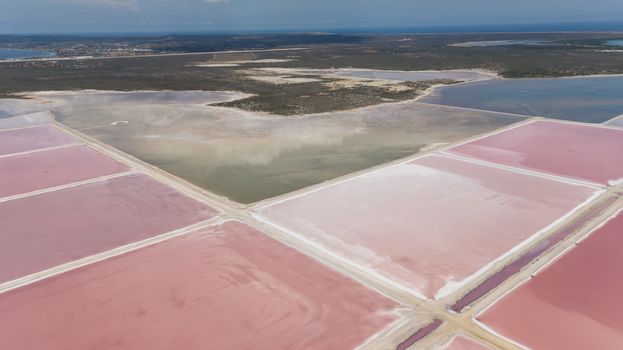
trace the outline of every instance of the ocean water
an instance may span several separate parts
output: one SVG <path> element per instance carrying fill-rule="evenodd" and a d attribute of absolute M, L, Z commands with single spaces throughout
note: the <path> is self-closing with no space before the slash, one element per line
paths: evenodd
<path fill-rule="evenodd" d="M 11 59 L 34 58 L 47 57 L 51 57 L 56 56 L 54 52 L 41 51 L 29 50 L 5 49 L 0 49 L 0 60 Z"/>

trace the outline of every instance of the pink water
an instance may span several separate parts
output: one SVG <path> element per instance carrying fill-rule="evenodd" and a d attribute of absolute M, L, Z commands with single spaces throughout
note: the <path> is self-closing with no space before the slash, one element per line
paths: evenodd
<path fill-rule="evenodd" d="M 554 263 L 496 303 L 477 319 L 504 336 L 533 349 L 564 349 L 568 350 L 595 349 L 619 349 L 623 343 L 623 306 L 620 299 L 623 294 L 623 236 L 623 214 L 620 214 Z"/>
<path fill-rule="evenodd" d="M 78 141 L 70 135 L 51 125 L 42 125 L 33 127 L 19 129 L 5 130 L 0 130 L 0 156 L 9 154 L 29 151 L 67 144 Z"/>
<path fill-rule="evenodd" d="M 51 123 L 54 121 L 54 117 L 52 113 L 45 111 L 27 114 L 5 118 L 0 118 L 0 130 L 18 128 L 38 125 Z"/>
<path fill-rule="evenodd" d="M 4 158 L 0 158 L 0 197 L 10 196 L 84 180 L 117 173 L 130 170 L 130 167 L 111 158 L 87 146 L 77 146 L 33 153 L 28 153 Z"/>
<path fill-rule="evenodd" d="M 156 350 L 251 349 L 260 350 L 289 349 L 338 350 L 354 348 L 387 326 L 397 317 L 391 312 L 397 307 L 396 303 L 239 222 L 228 223 L 176 238 L 79 269 L 0 295 L 0 348 L 61 350 L 74 349 L 143 349 Z"/>
<path fill-rule="evenodd" d="M 259 213 L 268 220 L 347 259 L 401 283 L 428 298 L 453 290 L 455 286 L 561 217 L 593 195 L 595 189 L 474 164 L 441 156 L 427 156 L 405 164 L 388 168 L 263 208 Z"/>
<path fill-rule="evenodd" d="M 460 335 L 453 338 L 450 342 L 443 350 L 491 350 L 493 349 L 483 344 L 465 336 Z"/>
<path fill-rule="evenodd" d="M 621 153 L 623 149 L 623 130 L 586 125 L 571 124 L 563 122 L 542 120 L 534 122 L 452 148 L 450 152 L 487 161 L 544 172 L 556 175 L 591 181 L 607 185 L 610 181 L 623 180 L 623 157 Z"/>
<path fill-rule="evenodd" d="M 0 203 L 0 283 L 4 282 L 94 254 L 180 228 L 215 216 L 217 212 L 208 206 L 183 195 L 172 188 L 143 175 L 131 175 Z"/>

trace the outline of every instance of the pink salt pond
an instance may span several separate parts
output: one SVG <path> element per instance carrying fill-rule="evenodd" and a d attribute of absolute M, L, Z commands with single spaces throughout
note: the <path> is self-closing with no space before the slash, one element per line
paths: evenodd
<path fill-rule="evenodd" d="M 479 316 L 478 320 L 501 335 L 526 347 L 534 349 L 620 349 L 623 342 L 623 304 L 620 299 L 623 294 L 623 230 L 623 212 L 617 216 L 557 260 L 528 281 L 501 299 Z"/>
<path fill-rule="evenodd" d="M 17 129 L 0 130 L 0 156 L 15 153 L 24 152 L 64 145 L 77 142 L 71 135 L 49 124 L 37 126 Z"/>
<path fill-rule="evenodd" d="M 241 223 L 232 221 L 181 236 L 47 279 L 0 295 L 0 348 L 61 350 L 72 349 L 186 349 L 271 349 L 352 349 L 385 328 L 396 319 L 396 303 L 255 230 Z"/>
<path fill-rule="evenodd" d="M 130 167 L 111 158 L 87 146 L 77 146 L 32 153 L 26 153 L 0 158 L 0 197 L 6 197 L 66 184 L 113 174 L 130 170 Z"/>
<path fill-rule="evenodd" d="M 369 271 L 398 283 L 423 298 L 440 298 L 454 291 L 479 274 L 489 265 L 597 194 L 595 188 L 500 169 L 437 155 L 432 155 L 370 173 L 265 206 L 257 210 L 260 218 Z"/>
<path fill-rule="evenodd" d="M 482 343 L 462 335 L 458 335 L 453 337 L 450 342 L 443 347 L 443 350 L 491 350 L 493 349 L 487 346 Z"/>
<path fill-rule="evenodd" d="M 454 147 L 447 152 L 455 154 L 505 165 L 543 172 L 555 175 L 589 181 L 606 185 L 623 179 L 623 163 L 621 153 L 623 149 L 623 130 L 598 126 L 573 124 L 559 121 L 539 120 Z"/>
<path fill-rule="evenodd" d="M 11 280 L 130 243 L 168 232 L 216 216 L 216 211 L 145 175 L 135 174 L 7 201 L 0 203 L 0 283 Z"/>

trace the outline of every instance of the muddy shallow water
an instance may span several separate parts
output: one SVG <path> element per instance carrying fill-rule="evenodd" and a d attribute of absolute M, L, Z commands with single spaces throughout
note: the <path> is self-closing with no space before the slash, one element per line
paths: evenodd
<path fill-rule="evenodd" d="M 291 117 L 260 114 L 232 108 L 209 106 L 208 104 L 244 97 L 246 95 L 232 92 L 192 92 L 190 97 L 180 93 L 145 92 L 133 93 L 85 93 L 46 93 L 32 94 L 41 107 L 51 109 L 61 122 L 202 187 L 236 201 L 252 202 L 282 194 L 333 178 L 409 155 L 428 145 L 455 141 L 520 121 L 521 117 L 491 112 L 476 112 L 447 107 L 423 104 L 412 101 L 385 104 L 348 111 Z"/>

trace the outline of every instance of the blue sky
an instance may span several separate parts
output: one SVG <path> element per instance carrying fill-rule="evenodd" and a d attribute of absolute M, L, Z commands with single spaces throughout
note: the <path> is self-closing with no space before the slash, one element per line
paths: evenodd
<path fill-rule="evenodd" d="M 330 28 L 395 27 L 409 27 L 463 25 L 490 25 L 524 23 L 543 23 L 617 21 L 623 20 L 623 0 L 395 0 L 67 0 L 0 0 L 0 33 L 140 32 L 225 31 L 239 31 L 298 29 L 307 30 Z"/>

